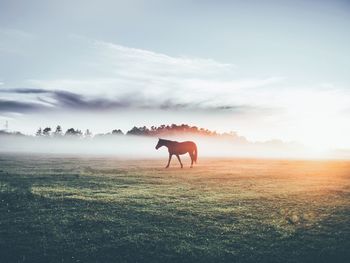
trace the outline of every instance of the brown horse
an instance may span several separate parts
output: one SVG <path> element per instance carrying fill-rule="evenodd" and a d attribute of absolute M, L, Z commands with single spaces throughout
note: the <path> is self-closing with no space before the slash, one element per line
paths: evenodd
<path fill-rule="evenodd" d="M 191 141 L 180 142 L 162 139 L 159 139 L 159 140 L 155 148 L 158 150 L 160 147 L 165 146 L 168 148 L 169 156 L 168 164 L 167 164 L 166 168 L 168 168 L 172 157 L 172 155 L 176 155 L 181 165 L 181 168 L 183 168 L 183 164 L 182 163 L 179 155 L 184 155 L 182 154 L 190 153 L 189 154 L 191 158 L 191 169 L 193 166 L 193 162 L 197 162 L 197 147 L 195 143 Z"/>

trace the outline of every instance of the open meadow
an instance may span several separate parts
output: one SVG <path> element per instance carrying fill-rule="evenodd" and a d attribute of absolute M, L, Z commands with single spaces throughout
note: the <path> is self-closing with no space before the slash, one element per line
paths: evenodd
<path fill-rule="evenodd" d="M 109 157 L 94 157 L 23 155 L 11 155 L 1 154 L 0 162 L 0 262 L 349 262 L 350 254 L 350 161 L 315 161 L 252 159 L 210 159 L 201 158 L 194 168 L 190 170 L 188 158 L 183 158 L 184 169 L 180 169 L 175 157 L 169 169 L 164 169 L 167 159 L 139 160 L 128 160 Z"/>

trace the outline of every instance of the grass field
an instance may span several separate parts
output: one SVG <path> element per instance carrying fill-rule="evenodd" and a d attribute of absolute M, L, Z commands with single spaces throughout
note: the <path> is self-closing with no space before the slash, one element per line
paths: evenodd
<path fill-rule="evenodd" d="M 167 160 L 121 160 L 110 158 L 9 155 L 2 154 L 0 160 L 0 262 L 349 262 L 350 254 L 350 162 L 340 161 L 294 161 L 272 160 L 216 159 L 200 159 L 200 163 L 191 170 L 187 161 L 184 169 L 180 169 L 174 158 L 171 169 L 164 169 Z"/>

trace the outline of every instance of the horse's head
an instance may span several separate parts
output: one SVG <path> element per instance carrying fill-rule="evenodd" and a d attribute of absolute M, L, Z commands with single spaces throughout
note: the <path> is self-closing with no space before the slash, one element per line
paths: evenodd
<path fill-rule="evenodd" d="M 157 150 L 164 145 L 164 141 L 163 140 L 159 138 L 158 142 L 155 148 Z"/>

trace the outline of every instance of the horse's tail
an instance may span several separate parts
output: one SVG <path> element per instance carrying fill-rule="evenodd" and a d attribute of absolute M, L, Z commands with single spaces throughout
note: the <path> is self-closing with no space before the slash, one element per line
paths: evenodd
<path fill-rule="evenodd" d="M 197 162 L 197 160 L 198 152 L 196 144 L 194 144 L 194 160 L 196 164 Z"/>

